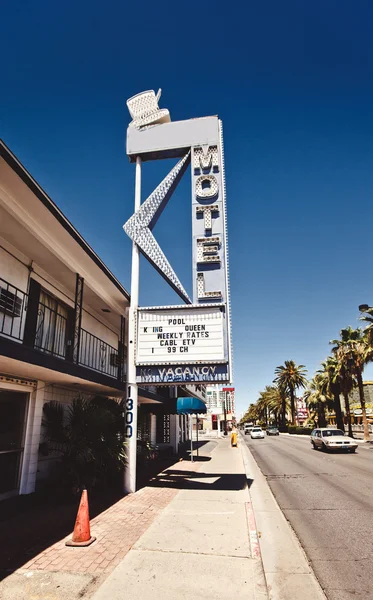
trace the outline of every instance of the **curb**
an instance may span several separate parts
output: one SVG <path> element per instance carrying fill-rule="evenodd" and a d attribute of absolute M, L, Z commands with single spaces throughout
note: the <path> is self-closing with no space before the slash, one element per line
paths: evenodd
<path fill-rule="evenodd" d="M 245 504 L 247 521 L 248 525 L 251 551 L 252 558 L 262 560 L 261 555 L 260 548 L 255 519 L 254 510 L 253 512 L 252 502 L 246 502 Z"/>

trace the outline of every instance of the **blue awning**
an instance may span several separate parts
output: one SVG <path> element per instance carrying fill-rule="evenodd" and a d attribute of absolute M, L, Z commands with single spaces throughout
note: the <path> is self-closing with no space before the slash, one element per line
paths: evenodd
<path fill-rule="evenodd" d="M 191 397 L 184 397 L 180 398 L 177 398 L 177 414 L 197 414 L 206 413 L 207 411 L 205 403 L 201 400 L 197 398 Z"/>

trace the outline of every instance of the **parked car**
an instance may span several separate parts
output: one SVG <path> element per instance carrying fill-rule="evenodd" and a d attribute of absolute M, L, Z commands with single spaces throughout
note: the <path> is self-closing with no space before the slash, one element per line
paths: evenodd
<path fill-rule="evenodd" d="M 265 437 L 264 431 L 260 428 L 262 427 L 253 427 L 253 428 L 250 434 L 252 439 L 264 439 Z"/>
<path fill-rule="evenodd" d="M 246 435 L 250 434 L 254 426 L 252 425 L 245 425 L 244 430 L 245 435 Z"/>
<path fill-rule="evenodd" d="M 354 439 L 344 434 L 343 430 L 328 428 L 319 428 L 312 431 L 310 440 L 311 444 L 314 449 L 320 449 L 325 451 L 334 450 L 342 450 L 354 453 L 358 445 Z"/>
<path fill-rule="evenodd" d="M 266 434 L 270 436 L 271 435 L 279 435 L 279 431 L 277 427 L 275 426 L 268 426 L 266 430 Z"/>

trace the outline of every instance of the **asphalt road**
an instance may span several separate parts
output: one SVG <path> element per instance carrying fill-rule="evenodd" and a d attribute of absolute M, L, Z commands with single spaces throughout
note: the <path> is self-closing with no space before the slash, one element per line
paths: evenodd
<path fill-rule="evenodd" d="M 308 438 L 284 435 L 251 441 L 250 436 L 244 436 L 246 442 L 268 482 L 277 501 L 296 533 L 313 567 L 315 573 L 329 600 L 362 600 L 373 599 L 373 445 L 360 445 L 355 454 L 331 454 L 312 449 Z"/>

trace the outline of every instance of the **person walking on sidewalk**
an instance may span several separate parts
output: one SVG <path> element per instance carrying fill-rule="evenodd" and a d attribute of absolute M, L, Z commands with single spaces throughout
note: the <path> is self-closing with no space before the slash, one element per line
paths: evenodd
<path fill-rule="evenodd" d="M 237 440 L 238 438 L 236 425 L 232 427 L 231 440 L 231 446 L 233 447 L 237 447 Z"/>

